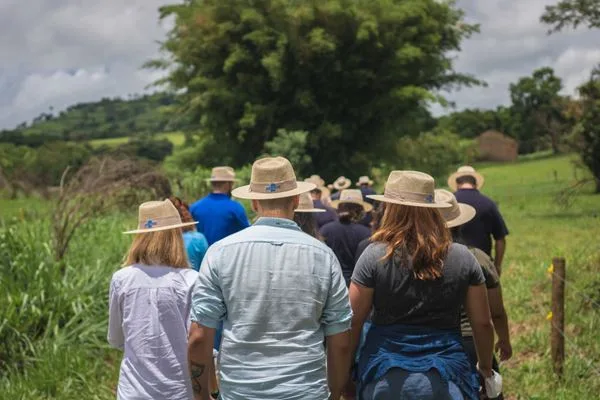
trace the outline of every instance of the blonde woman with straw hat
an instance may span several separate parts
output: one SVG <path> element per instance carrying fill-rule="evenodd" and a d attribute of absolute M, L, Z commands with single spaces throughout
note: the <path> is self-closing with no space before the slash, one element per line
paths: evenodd
<path fill-rule="evenodd" d="M 192 298 L 192 326 L 189 337 L 189 357 L 191 376 L 196 398 L 208 400 L 206 368 L 211 362 L 211 346 L 216 327 L 223 320 L 223 338 L 219 356 L 221 398 L 225 400 L 259 399 L 264 400 L 319 400 L 338 399 L 350 368 L 349 358 L 351 310 L 339 263 L 331 250 L 324 244 L 303 232 L 293 219 L 300 202 L 300 196 L 316 187 L 314 183 L 297 181 L 291 162 L 281 156 L 258 159 L 253 165 L 250 184 L 236 189 L 232 193 L 235 197 L 250 200 L 259 217 L 254 225 L 211 246 L 204 259 Z"/>
<path fill-rule="evenodd" d="M 504 305 L 499 275 L 497 270 L 491 258 L 481 250 L 474 247 L 469 247 L 481 267 L 484 276 L 490 310 L 498 342 L 496 343 L 495 350 L 499 352 L 500 360 L 505 361 L 512 357 L 512 349 L 507 315 Z M 475 208 L 467 204 L 459 203 L 451 192 L 441 189 L 436 189 L 436 199 L 450 203 L 452 208 L 440 210 L 450 231 L 454 242 L 464 244 L 461 233 L 461 227 L 473 219 L 476 214 Z M 461 314 L 461 332 L 463 339 L 463 344 L 473 367 L 475 368 L 478 360 L 473 337 L 473 332 L 467 315 L 463 307 Z M 496 382 L 488 382 L 487 397 L 502 399 L 501 386 L 495 388 L 494 393 L 490 393 L 492 386 L 497 386 Z M 495 357 L 492 366 L 494 371 L 499 372 L 499 367 Z"/>
<path fill-rule="evenodd" d="M 191 290 L 198 273 L 190 268 L 182 235 L 182 227 L 193 226 L 195 222 L 183 223 L 177 209 L 169 200 L 146 202 L 139 206 L 138 228 L 124 233 L 136 235 L 125 259 L 124 267 L 113 275 L 110 286 L 108 341 L 114 347 L 124 350 L 117 392 L 117 399 L 161 399 L 176 400 L 193 398 L 186 362 L 186 347 L 189 319 Z"/>
<path fill-rule="evenodd" d="M 350 287 L 350 297 L 354 314 L 352 326 L 353 344 L 358 345 L 365 319 L 371 315 L 372 324 L 368 331 L 359 359 L 357 373 L 360 398 L 366 400 L 380 398 L 426 399 L 478 399 L 479 382 L 463 348 L 460 332 L 460 309 L 464 303 L 472 324 L 479 359 L 479 372 L 486 377 L 492 376 L 493 326 L 491 320 L 482 271 L 475 258 L 465 246 L 453 243 L 440 210 L 452 207 L 449 203 L 435 198 L 435 184 L 432 176 L 416 171 L 393 171 L 388 178 L 383 195 L 371 195 L 371 199 L 385 203 L 386 207 L 380 227 L 372 236 L 372 242 L 358 259 Z"/>
<path fill-rule="evenodd" d="M 324 239 L 326 244 L 331 248 L 339 259 L 346 284 L 349 285 L 355 263 L 357 251 L 359 243 L 371 235 L 370 229 L 360 223 L 363 219 L 366 213 L 370 212 L 373 206 L 363 200 L 362 192 L 358 189 L 346 189 L 341 191 L 339 200 L 332 201 L 332 207 L 337 210 L 338 216 L 338 220 L 329 223 L 320 229 L 320 233 Z"/>
<path fill-rule="evenodd" d="M 318 228 L 317 221 L 315 216 L 320 213 L 326 213 L 325 209 L 315 208 L 311 194 L 307 193 L 303 193 L 300 197 L 299 205 L 294 214 L 294 220 L 304 232 L 321 241 L 321 237 Z"/>

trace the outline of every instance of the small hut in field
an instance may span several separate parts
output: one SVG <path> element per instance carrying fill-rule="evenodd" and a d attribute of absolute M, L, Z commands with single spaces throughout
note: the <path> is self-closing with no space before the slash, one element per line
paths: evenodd
<path fill-rule="evenodd" d="M 516 161 L 518 156 L 518 142 L 514 139 L 498 131 L 491 130 L 483 133 L 476 139 L 479 158 L 486 161 L 494 161 L 507 162 Z"/>

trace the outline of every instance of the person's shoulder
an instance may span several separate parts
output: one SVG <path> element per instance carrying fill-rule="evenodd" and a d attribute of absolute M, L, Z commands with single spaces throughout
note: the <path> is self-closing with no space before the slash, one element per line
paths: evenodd
<path fill-rule="evenodd" d="M 465 259 L 470 260 L 475 259 L 469 248 L 464 245 L 454 242 L 450 244 L 448 251 L 448 259 Z"/>
<path fill-rule="evenodd" d="M 485 252 L 478 248 L 474 247 L 470 247 L 469 250 L 474 256 L 480 264 L 488 263 L 492 262 L 491 258 Z"/>
<path fill-rule="evenodd" d="M 136 269 L 131 266 L 124 266 L 118 270 L 113 273 L 112 277 L 112 281 L 116 283 L 119 283 L 124 281 L 136 274 Z"/>
<path fill-rule="evenodd" d="M 371 242 L 365 249 L 362 254 L 364 256 L 369 256 L 374 257 L 379 259 L 385 256 L 387 252 L 387 248 L 388 248 L 387 244 L 382 242 Z"/>
<path fill-rule="evenodd" d="M 198 276 L 199 272 L 191 268 L 183 268 L 179 269 L 179 272 L 184 278 L 188 284 L 192 284 L 196 279 Z"/>
<path fill-rule="evenodd" d="M 371 229 L 366 226 L 359 223 L 360 224 L 355 224 L 355 229 L 356 229 L 362 234 L 367 234 L 369 237 L 371 234 Z"/>
<path fill-rule="evenodd" d="M 320 231 L 323 232 L 328 232 L 334 229 L 339 223 L 339 222 L 335 220 L 329 222 L 324 225 L 323 226 Z"/>

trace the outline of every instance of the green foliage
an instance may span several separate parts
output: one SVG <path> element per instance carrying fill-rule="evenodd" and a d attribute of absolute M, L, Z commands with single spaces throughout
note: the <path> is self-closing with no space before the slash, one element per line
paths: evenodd
<path fill-rule="evenodd" d="M 571 27 L 576 28 L 584 24 L 588 29 L 596 28 L 600 28 L 600 2 L 597 0 L 560 0 L 556 5 L 546 6 L 545 11 L 541 18 L 542 22 L 551 26 L 550 33 L 560 31 L 566 27 Z"/>
<path fill-rule="evenodd" d="M 596 182 L 596 192 L 600 194 L 600 64 L 592 72 L 590 79 L 579 88 L 579 92 L 583 107 L 583 113 L 578 125 L 579 141 L 579 152 L 583 162 L 591 170 Z"/>
<path fill-rule="evenodd" d="M 173 152 L 173 143 L 167 139 L 161 139 L 157 140 L 149 137 L 132 137 L 128 143 L 121 145 L 114 150 L 114 152 L 134 157 L 148 159 L 154 161 L 161 162 Z"/>
<path fill-rule="evenodd" d="M 393 169 L 397 169 L 416 170 L 425 172 L 437 178 L 446 176 L 449 171 L 459 165 L 469 163 L 474 160 L 475 154 L 474 143 L 469 140 L 461 140 L 458 135 L 445 131 L 438 131 L 424 133 L 415 138 L 404 137 L 399 140 L 396 146 L 398 157 L 396 164 L 393 165 Z"/>
<path fill-rule="evenodd" d="M 309 133 L 305 131 L 293 131 L 289 132 L 281 128 L 272 140 L 265 143 L 264 148 L 266 153 L 271 156 L 282 156 L 288 159 L 292 164 L 298 177 L 305 176 L 310 172 L 312 160 L 310 156 L 306 152 L 307 140 Z"/>
<path fill-rule="evenodd" d="M 348 170 L 366 170 L 375 159 L 394 158 L 389 149 L 399 135 L 419 133 L 406 131 L 414 122 L 414 115 L 423 108 L 424 103 L 437 100 L 435 93 L 438 89 L 477 83 L 472 77 L 456 73 L 452 68 L 452 54 L 476 28 L 462 21 L 463 14 L 450 2 L 427 0 L 386 1 L 382 0 L 342 0 L 293 2 L 281 0 L 207 0 L 162 7 L 161 16 L 175 16 L 175 24 L 163 46 L 169 60 L 149 62 L 148 67 L 169 68 L 168 78 L 159 82 L 168 84 L 172 89 L 183 90 L 180 114 L 197 124 L 202 133 L 210 138 L 203 142 L 199 156 L 220 159 L 238 166 L 250 163 L 276 135 L 279 129 L 308 131 L 307 151 L 312 157 L 314 169 L 328 179 Z"/>
<path fill-rule="evenodd" d="M 559 93 L 562 88 L 562 81 L 559 77 L 555 76 L 552 68 L 546 67 L 534 71 L 531 77 L 523 77 L 516 83 L 510 85 L 510 91 L 512 104 L 511 109 L 513 124 L 512 129 L 516 137 L 520 142 L 519 152 L 528 153 L 542 149 L 542 140 L 550 136 L 553 149 L 558 152 L 559 137 L 567 130 L 560 126 L 554 127 L 553 125 L 561 125 L 564 121 L 562 116 L 560 103 L 561 99 Z"/>
<path fill-rule="evenodd" d="M 455 133 L 464 138 L 475 138 L 486 131 L 491 130 L 496 130 L 510 135 L 510 127 L 505 123 L 507 122 L 502 114 L 504 111 L 501 107 L 497 110 L 467 109 L 439 117 L 437 128 Z"/>
<path fill-rule="evenodd" d="M 133 96 L 126 100 L 117 98 L 113 99 L 105 98 L 97 102 L 85 103 L 78 103 L 55 115 L 53 112 L 43 113 L 34 119 L 31 124 L 23 123 L 15 129 L 0 131 L 0 142 L 5 142 L 33 147 L 37 147 L 52 141 L 86 141 L 92 139 L 122 137 L 142 133 L 152 133 L 163 132 L 176 129 L 184 125 L 185 121 L 178 120 L 177 116 L 173 114 L 176 96 L 166 93 L 159 93 L 151 95 Z"/>

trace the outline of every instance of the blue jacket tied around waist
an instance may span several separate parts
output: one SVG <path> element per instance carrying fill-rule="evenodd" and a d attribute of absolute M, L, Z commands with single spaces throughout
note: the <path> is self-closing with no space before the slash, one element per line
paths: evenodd
<path fill-rule="evenodd" d="M 391 368 L 399 368 L 411 372 L 425 372 L 433 368 L 437 370 L 444 381 L 451 381 L 459 387 L 466 399 L 478 400 L 479 383 L 476 372 L 472 368 L 462 345 L 460 330 L 437 330 L 427 327 L 421 327 L 396 324 L 394 325 L 372 325 L 369 330 L 365 344 L 360 355 L 358 370 L 358 381 L 360 390 L 372 382 L 381 379 Z"/>

